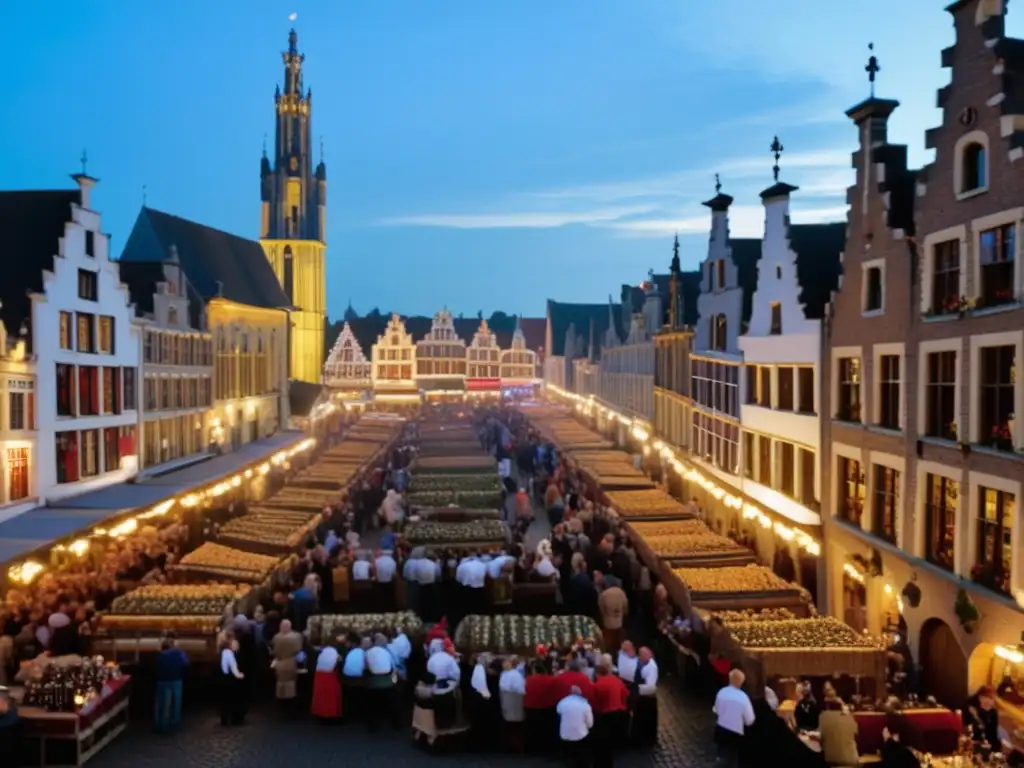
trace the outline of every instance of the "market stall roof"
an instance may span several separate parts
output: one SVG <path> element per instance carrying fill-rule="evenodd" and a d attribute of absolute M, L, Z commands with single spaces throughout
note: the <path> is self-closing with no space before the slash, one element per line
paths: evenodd
<path fill-rule="evenodd" d="M 286 431 L 246 445 L 232 453 L 137 483 L 121 483 L 38 507 L 0 523 L 0 562 L 7 562 L 62 539 L 87 530 L 105 521 L 144 507 L 152 506 L 180 493 L 186 493 L 219 480 L 245 466 L 261 460 L 304 439 L 306 435 L 297 431 Z"/>
<path fill-rule="evenodd" d="M 417 385 L 420 390 L 426 392 L 451 391 L 465 391 L 466 387 L 466 382 L 464 377 L 444 377 L 442 378 L 427 378 L 418 380 Z"/>

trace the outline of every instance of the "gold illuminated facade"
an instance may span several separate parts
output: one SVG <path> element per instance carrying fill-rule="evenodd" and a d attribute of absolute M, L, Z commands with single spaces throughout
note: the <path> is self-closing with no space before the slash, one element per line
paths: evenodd
<path fill-rule="evenodd" d="M 37 493 L 34 480 L 36 437 L 36 396 L 35 365 L 28 357 L 24 340 L 9 345 L 5 325 L 0 322 L 0 482 L 0 515 L 17 514 L 16 507 L 20 510 L 20 505 L 31 505 Z"/>
<path fill-rule="evenodd" d="M 393 313 L 386 328 L 372 348 L 371 358 L 374 399 L 383 402 L 406 403 L 418 402 L 420 398 L 419 390 L 415 376 L 416 354 L 416 345 L 400 316 Z"/>
<path fill-rule="evenodd" d="M 261 163 L 261 219 L 260 242 L 279 282 L 292 305 L 289 369 L 291 378 L 319 384 L 324 357 L 324 339 L 326 315 L 326 281 L 325 276 L 326 167 L 322 158 L 314 170 L 311 125 L 312 99 L 310 90 L 303 93 L 302 70 L 305 55 L 298 53 L 296 32 L 292 30 L 289 36 L 289 49 L 282 54 L 285 70 L 284 91 L 278 88 L 275 95 L 276 125 L 273 164 L 265 151 Z"/>
<path fill-rule="evenodd" d="M 503 386 L 533 385 L 539 382 L 538 373 L 537 353 L 527 348 L 526 339 L 518 319 L 509 349 L 500 351 L 500 376 Z"/>
<path fill-rule="evenodd" d="M 260 308 L 214 297 L 207 305 L 207 316 L 213 342 L 213 416 L 210 422 L 210 440 L 226 451 L 273 434 L 288 422 L 288 385 L 287 350 L 288 313 L 280 310 Z"/>

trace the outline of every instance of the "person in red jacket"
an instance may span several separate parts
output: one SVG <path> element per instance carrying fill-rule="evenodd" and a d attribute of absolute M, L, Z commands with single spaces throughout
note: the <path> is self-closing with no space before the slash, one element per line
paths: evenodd
<path fill-rule="evenodd" d="M 523 703 L 525 715 L 527 749 L 532 753 L 543 753 L 553 746 L 558 722 L 555 707 L 558 701 L 555 697 L 555 679 L 540 658 L 532 663 L 530 674 L 526 677 Z"/>
<path fill-rule="evenodd" d="M 599 741 L 595 746 L 595 768 L 611 768 L 613 752 L 625 742 L 629 727 L 629 713 L 628 709 L 629 691 L 626 685 L 618 676 L 613 674 L 610 665 L 603 661 L 595 669 L 594 691 L 596 704 L 594 705 L 595 721 L 594 733 Z"/>
<path fill-rule="evenodd" d="M 573 687 L 578 687 L 582 696 L 587 700 L 591 707 L 595 706 L 594 684 L 585 672 L 586 662 L 579 657 L 571 661 L 567 670 L 555 676 L 555 687 L 556 703 L 570 694 Z"/>

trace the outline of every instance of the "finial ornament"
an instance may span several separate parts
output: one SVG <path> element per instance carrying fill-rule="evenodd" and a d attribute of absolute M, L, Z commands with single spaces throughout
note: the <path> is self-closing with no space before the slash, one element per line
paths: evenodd
<path fill-rule="evenodd" d="M 722 185 L 720 181 L 720 177 L 717 172 L 715 175 L 715 188 L 716 194 L 720 194 Z"/>
<path fill-rule="evenodd" d="M 784 150 L 784 147 L 781 143 L 777 135 L 773 139 L 770 149 L 773 155 L 775 162 L 772 169 L 773 171 L 774 180 L 778 183 L 780 169 L 779 165 L 779 161 Z"/>
<path fill-rule="evenodd" d="M 143 184 L 142 189 L 142 201 L 144 208 L 147 203 L 147 185 Z"/>
<path fill-rule="evenodd" d="M 82 153 L 80 160 L 82 167 L 82 174 L 83 176 L 87 175 L 87 167 L 88 159 L 87 150 L 83 148 Z"/>
<path fill-rule="evenodd" d="M 262 148 L 263 156 L 266 157 L 267 153 L 267 133 L 263 133 L 263 141 Z"/>
<path fill-rule="evenodd" d="M 320 158 L 320 162 L 323 163 L 324 159 L 324 144 L 323 135 L 320 135 L 319 140 Z"/>
<path fill-rule="evenodd" d="M 873 99 L 875 95 L 875 82 L 877 73 L 881 70 L 877 57 L 873 54 L 874 48 L 873 42 L 868 45 L 869 51 L 871 51 L 865 70 L 868 74 L 870 86 L 870 95 Z"/>

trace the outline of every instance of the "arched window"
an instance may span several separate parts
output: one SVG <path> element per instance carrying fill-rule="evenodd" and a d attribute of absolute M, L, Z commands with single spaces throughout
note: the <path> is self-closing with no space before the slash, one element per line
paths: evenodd
<path fill-rule="evenodd" d="M 961 187 L 959 191 L 963 193 L 985 188 L 987 184 L 986 150 L 980 142 L 970 142 L 962 149 L 962 160 Z"/>
<path fill-rule="evenodd" d="M 178 316 L 177 309 L 173 307 L 168 307 L 167 321 L 168 325 L 172 326 L 176 326 L 178 323 Z"/>
<path fill-rule="evenodd" d="M 715 332 L 716 342 L 715 349 L 722 351 L 726 351 L 727 347 L 727 319 L 725 314 L 718 314 L 715 319 Z"/>
<path fill-rule="evenodd" d="M 293 295 L 294 283 L 293 254 L 290 246 L 286 246 L 283 253 L 283 287 L 288 300 L 294 302 L 294 293 Z"/>

